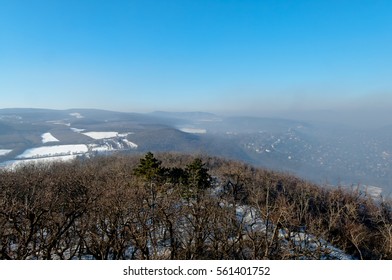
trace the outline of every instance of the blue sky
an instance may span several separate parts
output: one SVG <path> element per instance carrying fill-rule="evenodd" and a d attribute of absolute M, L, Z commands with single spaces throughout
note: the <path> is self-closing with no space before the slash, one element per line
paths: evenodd
<path fill-rule="evenodd" d="M 99 108 L 124 111 L 147 112 L 156 110 L 249 113 L 269 112 L 287 110 L 344 109 L 367 107 L 392 109 L 392 1 L 368 0 L 339 1 L 239 0 L 196 0 L 151 1 L 57 0 L 0 0 L 0 108 L 12 107 L 71 108 Z"/>

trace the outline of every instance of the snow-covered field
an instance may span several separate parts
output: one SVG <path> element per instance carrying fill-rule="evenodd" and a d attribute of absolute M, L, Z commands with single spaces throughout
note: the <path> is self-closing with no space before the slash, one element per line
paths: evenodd
<path fill-rule="evenodd" d="M 48 133 L 45 133 L 41 135 L 42 139 L 42 143 L 57 142 L 59 142 L 59 140 L 53 136 L 50 132 L 46 132 Z"/>
<path fill-rule="evenodd" d="M 122 138 L 126 137 L 131 134 L 135 134 L 132 132 L 127 132 L 125 133 L 118 133 L 118 137 L 122 137 Z"/>
<path fill-rule="evenodd" d="M 0 156 L 4 156 L 10 153 L 11 152 L 13 151 L 10 149 L 0 149 Z"/>
<path fill-rule="evenodd" d="M 203 134 L 207 133 L 207 130 L 206 129 L 194 128 L 180 128 L 179 130 L 186 133 L 199 134 Z"/>
<path fill-rule="evenodd" d="M 91 132 L 87 132 L 81 133 L 93 139 L 98 140 L 118 137 L 123 138 L 127 137 L 129 134 L 133 134 L 131 132 L 125 133 L 120 133 L 112 131 L 110 132 L 97 132 L 93 131 Z"/>
<path fill-rule="evenodd" d="M 51 123 L 57 125 L 64 125 L 69 127 L 71 125 L 70 123 L 66 123 L 66 122 L 62 120 L 57 120 L 59 121 L 47 121 L 47 123 Z"/>
<path fill-rule="evenodd" d="M 90 152 L 99 153 L 111 153 L 111 152 L 138 148 L 138 145 L 125 138 L 130 134 L 134 134 L 131 132 L 121 133 L 113 131 L 105 132 L 96 132 L 98 131 L 84 132 L 85 129 L 70 127 L 72 131 L 83 134 L 95 140 L 94 143 L 58 145 L 48 146 L 43 146 L 26 149 L 23 153 L 17 156 L 12 160 L 1 163 L 1 166 L 8 168 L 14 168 L 24 164 L 59 161 L 66 161 L 74 159 L 78 156 L 84 155 L 89 156 L 94 155 Z M 49 132 L 41 134 L 42 142 L 43 144 L 60 141 Z M 6 149 L 0 149 L 0 156 L 6 155 L 13 151 Z M 73 116 L 78 117 L 78 114 Z"/>
<path fill-rule="evenodd" d="M 8 161 L 1 165 L 5 166 L 5 168 L 9 169 L 13 169 L 24 166 L 24 165 L 33 164 L 42 164 L 56 162 L 62 162 L 69 161 L 74 159 L 78 156 L 76 155 L 67 155 L 65 156 L 57 156 L 38 158 L 30 159 L 26 159 L 14 160 Z"/>
<path fill-rule="evenodd" d="M 73 128 L 71 127 L 70 129 L 75 132 L 80 133 L 84 131 L 85 131 L 85 129 Z"/>
<path fill-rule="evenodd" d="M 75 112 L 76 113 L 70 113 L 69 115 L 79 119 L 84 118 L 84 116 L 79 113 Z"/>
<path fill-rule="evenodd" d="M 118 137 L 118 132 L 85 132 L 81 134 L 83 134 L 93 139 L 98 140 L 102 139 L 113 138 Z"/>
<path fill-rule="evenodd" d="M 138 145 L 126 139 L 108 139 L 103 141 L 105 143 L 95 144 L 85 144 L 65 145 L 45 146 L 28 149 L 18 156 L 13 160 L 1 163 L 1 166 L 12 169 L 28 164 L 46 163 L 72 160 L 81 155 L 89 155 L 90 152 L 104 153 L 127 149 L 136 149 Z M 0 155 L 5 155 L 13 150 L 0 150 Z"/>
<path fill-rule="evenodd" d="M 104 140 L 104 144 L 92 144 L 88 145 L 90 150 L 94 152 L 108 152 L 118 150 L 122 150 L 130 148 L 135 150 L 138 146 L 138 145 L 126 139 L 121 139 L 117 140 L 113 139 L 107 139 L 109 140 Z"/>
<path fill-rule="evenodd" d="M 58 156 L 72 155 L 83 154 L 88 152 L 88 149 L 86 145 L 82 144 L 79 144 L 75 145 L 65 145 L 47 146 L 39 147 L 28 149 L 21 154 L 16 157 L 18 159 L 39 158 Z"/>

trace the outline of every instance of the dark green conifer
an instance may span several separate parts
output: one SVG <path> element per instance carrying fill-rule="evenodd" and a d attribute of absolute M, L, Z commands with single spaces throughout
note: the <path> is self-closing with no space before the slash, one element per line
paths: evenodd
<path fill-rule="evenodd" d="M 208 168 L 205 167 L 205 165 L 200 158 L 196 158 L 194 161 L 187 165 L 187 166 L 185 170 L 187 174 L 188 184 L 189 187 L 198 189 L 199 190 L 203 190 L 208 189 L 211 185 L 211 177 L 208 173 Z"/>
<path fill-rule="evenodd" d="M 154 181 L 158 181 L 162 178 L 164 171 L 164 170 L 161 166 L 162 162 L 155 158 L 153 154 L 154 153 L 148 152 L 145 156 L 145 157 L 140 159 L 140 163 L 139 164 L 135 169 L 135 175 L 142 177 L 146 180 L 150 182 Z"/>

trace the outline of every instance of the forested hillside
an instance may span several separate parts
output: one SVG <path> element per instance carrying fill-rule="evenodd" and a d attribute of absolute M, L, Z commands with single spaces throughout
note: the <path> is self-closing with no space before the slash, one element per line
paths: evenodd
<path fill-rule="evenodd" d="M 0 170 L 0 259 L 348 259 L 392 259 L 392 204 L 390 200 L 375 201 L 365 193 L 351 189 L 321 187 L 285 173 L 279 173 L 257 168 L 238 162 L 212 157 L 199 157 L 169 153 L 155 154 L 149 153 L 140 156 L 118 155 L 75 160 L 71 162 L 21 167 L 14 171 Z"/>

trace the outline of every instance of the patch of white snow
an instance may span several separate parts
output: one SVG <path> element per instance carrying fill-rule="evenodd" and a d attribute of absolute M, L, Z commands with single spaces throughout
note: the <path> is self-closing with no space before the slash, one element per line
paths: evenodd
<path fill-rule="evenodd" d="M 72 127 L 70 128 L 73 132 L 80 133 L 82 132 L 85 131 L 85 129 L 73 128 Z"/>
<path fill-rule="evenodd" d="M 28 149 L 21 154 L 16 157 L 18 159 L 39 158 L 48 157 L 60 156 L 71 155 L 83 154 L 88 152 L 88 149 L 86 145 L 82 144 L 78 144 L 76 145 L 65 145 L 47 146 L 39 147 Z"/>
<path fill-rule="evenodd" d="M 93 139 L 97 140 L 110 138 L 114 138 L 119 136 L 118 132 L 85 132 L 81 134 L 83 134 Z"/>
<path fill-rule="evenodd" d="M 11 151 L 12 153 L 12 149 L 0 149 L 0 156 L 4 156 L 10 153 Z"/>
<path fill-rule="evenodd" d="M 179 130 L 186 133 L 199 134 L 203 134 L 207 133 L 207 130 L 206 129 L 192 128 L 180 128 Z"/>
<path fill-rule="evenodd" d="M 30 159 L 12 160 L 4 163 L 4 167 L 7 169 L 11 169 L 11 170 L 16 168 L 31 164 L 46 164 L 56 162 L 62 162 L 69 161 L 74 159 L 78 156 L 76 155 L 68 155 L 64 156 L 59 156 L 47 157 Z"/>
<path fill-rule="evenodd" d="M 59 142 L 59 140 L 53 136 L 50 132 L 46 132 L 48 133 L 45 133 L 41 135 L 42 139 L 42 143 L 57 142 Z"/>
<path fill-rule="evenodd" d="M 73 113 L 68 114 L 74 117 L 80 119 L 85 117 L 80 114 L 81 113 L 76 112 L 74 113 Z"/>
<path fill-rule="evenodd" d="M 129 148 L 134 148 L 135 150 L 138 146 L 138 145 L 126 139 L 121 140 L 127 145 L 128 145 Z"/>

